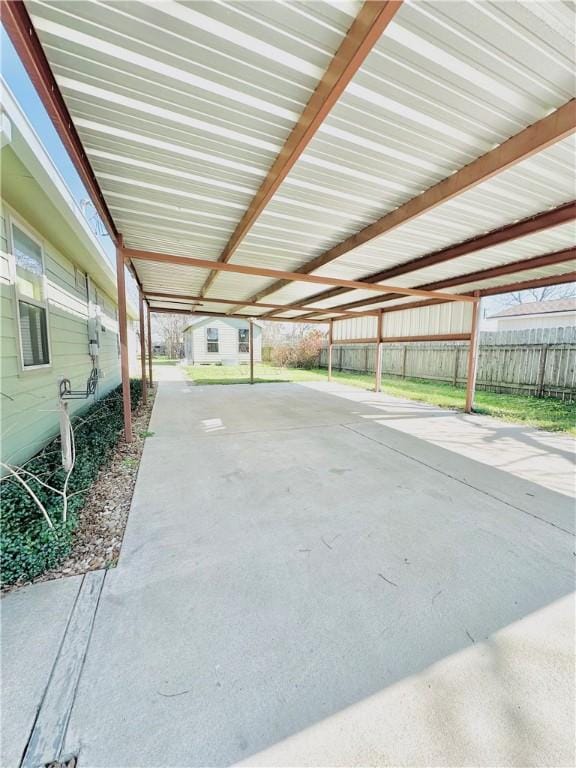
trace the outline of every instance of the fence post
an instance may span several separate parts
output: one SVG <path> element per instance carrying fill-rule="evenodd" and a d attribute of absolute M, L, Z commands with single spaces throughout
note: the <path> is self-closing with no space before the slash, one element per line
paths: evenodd
<path fill-rule="evenodd" d="M 453 386 L 457 385 L 458 374 L 459 358 L 460 349 L 457 347 L 455 347 L 455 353 L 453 377 Z"/>
<path fill-rule="evenodd" d="M 540 355 L 539 366 L 536 389 L 536 397 L 543 397 L 544 387 L 544 382 L 545 370 L 548 348 L 547 344 L 541 347 Z"/>
<path fill-rule="evenodd" d="M 406 364 L 407 360 L 408 346 L 406 345 L 405 344 L 403 348 L 402 361 L 401 376 L 403 379 L 406 378 Z"/>

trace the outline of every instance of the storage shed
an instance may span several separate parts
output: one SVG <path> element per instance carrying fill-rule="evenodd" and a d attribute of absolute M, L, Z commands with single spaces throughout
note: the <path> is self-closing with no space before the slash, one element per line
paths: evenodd
<path fill-rule="evenodd" d="M 201 317 L 191 322 L 184 330 L 184 351 L 186 360 L 190 364 L 236 364 L 249 363 L 250 356 L 249 341 L 249 321 L 235 318 Z M 254 362 L 261 362 L 262 356 L 262 323 L 254 320 L 253 324 Z"/>

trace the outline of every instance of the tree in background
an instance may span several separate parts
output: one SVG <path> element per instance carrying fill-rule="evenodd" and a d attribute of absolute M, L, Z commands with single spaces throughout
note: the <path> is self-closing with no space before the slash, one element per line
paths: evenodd
<path fill-rule="evenodd" d="M 165 348 L 166 356 L 172 359 L 178 359 L 182 357 L 184 352 L 183 335 L 183 331 L 190 323 L 190 318 L 180 315 L 163 314 L 159 315 L 153 315 L 154 331 L 161 338 Z"/>
<path fill-rule="evenodd" d="M 280 342 L 273 346 L 271 356 L 271 362 L 275 365 L 283 367 L 308 368 L 312 368 L 318 365 L 320 350 L 326 339 L 326 333 L 316 327 L 291 341 Z"/>
<path fill-rule="evenodd" d="M 325 327 L 310 323 L 282 323 L 274 321 L 264 321 L 262 340 L 263 346 L 269 346 L 273 347 L 285 342 L 293 342 L 302 338 L 310 332 Z"/>
<path fill-rule="evenodd" d="M 572 298 L 576 296 L 576 283 L 568 283 L 561 285 L 547 286 L 509 293 L 484 299 L 483 304 L 488 314 L 494 313 L 512 306 L 533 302 L 547 301 Z"/>

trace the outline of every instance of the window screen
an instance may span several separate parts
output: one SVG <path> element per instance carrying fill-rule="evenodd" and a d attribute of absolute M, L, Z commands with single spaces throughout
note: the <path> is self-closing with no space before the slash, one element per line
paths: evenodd
<path fill-rule="evenodd" d="M 23 301 L 19 301 L 19 309 L 23 367 L 44 365 L 49 363 L 49 357 L 47 331 L 46 309 Z"/>
<path fill-rule="evenodd" d="M 249 353 L 249 329 L 239 329 L 238 333 L 239 335 L 239 353 Z"/>
<path fill-rule="evenodd" d="M 218 328 L 207 328 L 206 332 L 207 344 L 207 352 L 212 352 L 216 353 L 219 352 Z"/>

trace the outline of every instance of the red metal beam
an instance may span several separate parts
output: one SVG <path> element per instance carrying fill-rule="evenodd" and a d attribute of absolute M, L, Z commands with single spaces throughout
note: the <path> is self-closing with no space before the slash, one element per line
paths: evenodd
<path fill-rule="evenodd" d="M 247 320 L 251 319 L 249 315 L 208 312 L 203 310 L 197 311 L 180 309 L 158 308 L 151 305 L 150 311 L 154 313 L 173 314 L 181 314 L 191 316 L 198 316 L 221 317 L 228 318 L 232 317 Z M 301 321 L 297 318 L 268 317 L 265 321 L 270 321 L 286 323 L 297 323 L 301 322 L 319 324 L 328 324 L 329 320 L 321 320 Z"/>
<path fill-rule="evenodd" d="M 481 289 L 473 293 L 461 294 L 456 295 L 462 296 L 467 295 L 473 300 L 476 293 L 481 298 L 487 296 L 501 295 L 506 293 L 515 292 L 541 287 L 559 285 L 574 282 L 576 282 L 576 271 L 564 273 L 564 274 L 511 283 L 504 285 Z M 407 309 L 419 308 L 429 306 L 436 304 L 444 304 L 444 301 L 433 300 L 408 302 L 382 309 L 383 313 L 395 312 Z M 332 318 L 335 320 L 344 320 L 349 319 L 349 315 Z M 300 322 L 315 322 L 314 320 L 300 317 Z M 359 313 L 360 317 L 364 313 Z"/>
<path fill-rule="evenodd" d="M 118 232 L 72 119 L 51 69 L 30 17 L 22 0 L 11 0 L 1 3 L 1 14 L 2 22 L 54 126 L 83 182 L 94 205 L 115 245 L 118 241 Z"/>
<path fill-rule="evenodd" d="M 208 298 L 204 298 L 200 296 L 185 294 L 175 294 L 151 291 L 144 295 L 152 300 L 159 299 L 163 299 L 176 302 L 181 301 L 186 301 L 197 302 L 203 304 L 208 304 L 212 303 L 219 304 L 226 304 L 234 306 L 238 305 L 239 300 L 234 300 L 212 297 Z M 244 305 L 256 308 L 271 308 L 282 311 L 286 311 L 286 305 L 267 303 L 251 302 Z M 321 314 L 328 314 L 319 308 L 308 306 L 304 304 L 296 307 L 301 310 Z M 378 310 L 373 310 L 365 314 L 371 314 L 375 316 L 378 314 Z M 355 317 L 357 313 L 344 313 Z M 296 308 L 291 305 L 291 309 Z M 269 313 L 273 315 L 276 313 Z"/>
<path fill-rule="evenodd" d="M 541 287 L 559 285 L 574 282 L 576 282 L 576 270 L 565 274 L 524 281 L 520 281 L 503 286 L 498 286 L 478 291 L 481 297 L 487 296 L 500 295 L 505 293 L 521 291 Z"/>
<path fill-rule="evenodd" d="M 436 334 L 405 336 L 401 336 L 381 337 L 381 342 L 385 343 L 406 342 L 439 341 L 468 341 L 470 338 L 470 334 Z M 366 338 L 340 339 L 336 339 L 333 343 L 340 344 L 378 344 L 378 337 L 368 337 Z"/>
<path fill-rule="evenodd" d="M 505 275 L 523 271 L 527 271 L 566 262 L 576 258 L 576 248 L 572 247 L 563 250 L 513 262 L 495 267 L 486 268 L 455 277 L 418 285 L 417 287 L 426 290 L 435 291 L 441 289 L 463 285 L 470 282 L 487 280 Z M 366 307 L 375 303 L 397 299 L 403 297 L 398 293 L 392 292 L 376 298 L 364 299 L 333 307 L 328 310 L 322 310 L 302 316 L 307 318 L 333 311 L 347 311 L 357 308 Z"/>
<path fill-rule="evenodd" d="M 385 2 L 370 0 L 363 4 L 324 74 L 268 173 L 219 257 L 219 261 L 227 263 L 308 145 L 337 101 L 401 6 L 402 0 L 389 0 Z M 203 297 L 216 278 L 216 272 L 212 271 L 200 291 Z"/>
<path fill-rule="evenodd" d="M 528 127 L 443 180 L 394 210 L 384 215 L 366 227 L 300 267 L 299 271 L 309 273 L 384 234 L 395 229 L 489 179 L 508 168 L 568 136 L 576 130 L 576 99 L 572 99 L 554 112 Z M 259 300 L 285 286 L 286 282 L 279 281 L 251 296 L 250 300 Z"/>
<path fill-rule="evenodd" d="M 361 280 L 363 282 L 381 282 L 408 273 L 447 262 L 460 257 L 542 231 L 572 221 L 576 219 L 576 201 L 571 201 L 566 204 L 513 223 L 467 240 L 410 260 L 375 273 Z M 311 296 L 305 300 L 308 304 L 351 292 L 344 288 L 334 288 Z M 354 305 L 340 305 L 341 307 Z M 371 304 L 371 299 L 366 302 Z"/>
<path fill-rule="evenodd" d="M 173 264 L 192 268 L 207 269 L 254 276 L 263 276 L 282 279 L 288 282 L 306 282 L 329 285 L 343 286 L 355 289 L 369 290 L 379 293 L 394 290 L 404 295 L 422 296 L 426 298 L 437 298 L 449 301 L 471 301 L 468 297 L 455 297 L 451 294 L 433 293 L 411 288 L 402 288 L 377 284 L 364 284 L 360 282 L 326 276 L 304 274 L 299 272 L 290 272 L 246 265 L 224 263 L 184 256 L 124 248 L 123 251 L 125 259 L 132 260 L 150 261 L 158 263 Z"/>

